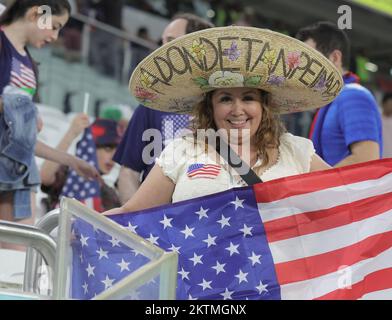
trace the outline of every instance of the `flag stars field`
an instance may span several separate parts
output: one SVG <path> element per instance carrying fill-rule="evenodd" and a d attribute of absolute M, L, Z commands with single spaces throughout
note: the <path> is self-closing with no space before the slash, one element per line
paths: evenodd
<path fill-rule="evenodd" d="M 224 268 L 226 264 L 224 263 L 225 264 L 220 264 L 219 261 L 217 261 L 215 266 L 214 266 L 211 268 L 216 270 L 216 275 L 217 275 L 221 272 L 225 273 L 226 272 Z"/>
<path fill-rule="evenodd" d="M 108 275 L 107 274 L 105 280 L 100 281 L 105 285 L 105 290 L 114 285 L 113 284 L 113 283 L 115 279 L 110 279 Z"/>
<path fill-rule="evenodd" d="M 88 241 L 89 237 L 84 237 L 82 233 L 80 239 L 80 240 L 82 247 L 87 246 L 88 246 L 87 239 Z"/>
<path fill-rule="evenodd" d="M 260 259 L 261 259 L 261 255 L 257 255 L 253 252 L 255 251 L 252 251 L 252 255 L 249 257 L 247 258 L 250 259 L 252 262 L 252 266 L 254 266 L 256 264 L 261 264 Z"/>
<path fill-rule="evenodd" d="M 148 241 L 155 245 L 158 245 L 158 241 L 159 239 L 158 235 L 157 237 L 154 237 L 154 235 L 150 233 L 150 237 L 146 239 L 148 240 Z"/>
<path fill-rule="evenodd" d="M 217 221 L 220 225 L 221 223 L 221 229 L 222 229 L 226 226 L 230 227 L 229 219 L 230 221 L 231 217 L 225 217 L 222 213 L 221 219 Z"/>
<path fill-rule="evenodd" d="M 174 219 L 172 218 L 167 218 L 166 214 L 165 216 L 164 214 L 164 219 L 159 222 L 162 224 L 163 224 L 163 228 L 166 229 L 168 227 L 172 227 L 171 222 Z"/>
<path fill-rule="evenodd" d="M 208 213 L 209 209 L 204 210 L 202 206 L 201 206 L 199 211 L 194 212 L 199 216 L 199 220 L 203 219 L 201 218 L 206 218 L 208 219 L 207 211 Z"/>
<path fill-rule="evenodd" d="M 236 196 L 236 200 L 231 202 L 231 204 L 234 204 L 235 208 L 236 211 L 239 207 L 244 208 L 243 203 L 246 200 L 242 199 L 241 201 L 238 197 L 239 196 Z"/>
<path fill-rule="evenodd" d="M 234 291 L 229 291 L 228 288 L 226 288 L 224 293 L 219 294 L 223 297 L 224 300 L 230 300 L 228 299 L 232 300 L 232 293 L 233 295 Z"/>
<path fill-rule="evenodd" d="M 212 289 L 211 285 L 209 285 L 213 282 L 211 281 L 206 281 L 203 277 L 202 283 L 201 283 L 197 285 L 201 286 L 203 291 L 205 291 L 207 289 Z"/>
<path fill-rule="evenodd" d="M 247 277 L 248 273 L 241 272 L 243 271 L 240 269 L 238 274 L 234 276 L 237 278 L 238 278 L 239 283 L 244 282 L 248 282 Z"/>
<path fill-rule="evenodd" d="M 84 290 L 84 294 L 87 294 L 88 292 L 88 285 L 85 281 L 82 287 Z"/>
<path fill-rule="evenodd" d="M 181 231 L 181 233 L 183 233 L 185 237 L 186 240 L 189 237 L 195 237 L 193 233 L 193 230 L 196 228 L 189 228 L 188 225 L 186 225 L 184 230 Z"/>
<path fill-rule="evenodd" d="M 237 254 L 239 254 L 239 252 L 237 248 L 239 247 L 239 245 L 235 245 L 231 242 L 230 241 L 230 246 L 226 248 L 224 248 L 230 252 L 230 256 L 231 256 L 236 253 Z"/>
<path fill-rule="evenodd" d="M 136 231 L 137 226 L 135 224 L 135 226 L 130 223 L 132 222 L 128 222 L 128 226 L 126 228 L 132 232 L 134 233 L 138 233 Z"/>
<path fill-rule="evenodd" d="M 180 254 L 180 251 L 181 247 L 180 246 L 176 247 L 173 243 L 169 249 L 168 247 L 168 250 L 178 252 L 176 253 Z"/>
<path fill-rule="evenodd" d="M 128 266 L 129 266 L 130 263 L 125 261 L 124 260 L 122 257 L 121 263 L 117 263 L 117 265 L 121 268 L 120 272 L 123 272 L 125 270 L 130 271 Z"/>
<path fill-rule="evenodd" d="M 112 247 L 120 247 L 120 241 L 117 239 L 113 237 L 112 238 L 112 239 L 108 241 L 112 244 Z"/>
<path fill-rule="evenodd" d="M 88 277 L 93 276 L 94 278 L 95 274 L 94 272 L 95 266 L 91 266 L 89 263 L 88 266 L 86 269 L 87 273 L 88 273 Z"/>
<path fill-rule="evenodd" d="M 209 233 L 208 235 L 208 238 L 203 240 L 203 242 L 206 242 L 207 244 L 207 248 L 209 248 L 211 246 L 216 245 L 215 239 L 216 241 L 217 236 L 212 237 Z"/>
<path fill-rule="evenodd" d="M 256 288 L 259 292 L 259 294 L 262 294 L 264 292 L 268 292 L 268 290 L 266 289 L 268 285 L 267 284 L 263 284 L 261 280 L 259 284 Z"/>
<path fill-rule="evenodd" d="M 252 232 L 250 231 L 254 228 L 252 227 L 248 227 L 245 223 L 242 229 L 239 230 L 243 233 L 244 238 L 245 237 L 248 236 L 252 236 Z"/>
<path fill-rule="evenodd" d="M 95 251 L 99 254 L 99 260 L 101 260 L 103 258 L 109 259 L 108 255 L 108 251 L 104 251 L 101 246 L 99 249 L 100 250 Z"/>
<path fill-rule="evenodd" d="M 188 259 L 191 260 L 194 264 L 195 267 L 198 264 L 203 264 L 203 261 L 202 263 L 201 259 L 203 256 L 204 255 L 200 255 L 198 256 L 195 252 L 193 258 Z"/>
<path fill-rule="evenodd" d="M 181 269 L 182 270 L 177 273 L 180 274 L 182 278 L 182 280 L 186 279 L 190 280 L 188 275 L 189 275 L 190 272 L 185 271 L 182 267 Z"/>

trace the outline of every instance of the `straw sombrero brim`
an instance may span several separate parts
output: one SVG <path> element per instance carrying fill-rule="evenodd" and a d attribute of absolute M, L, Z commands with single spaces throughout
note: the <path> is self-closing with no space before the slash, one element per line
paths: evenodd
<path fill-rule="evenodd" d="M 143 105 L 157 110 L 180 113 L 190 113 L 196 104 L 202 100 L 205 93 L 218 88 L 249 87 L 263 89 L 271 94 L 270 106 L 275 113 L 288 113 L 309 110 L 327 105 L 338 95 L 343 85 L 342 76 L 333 64 L 320 53 L 297 39 L 265 29 L 231 26 L 203 30 L 180 37 L 157 49 L 142 61 L 133 72 L 129 84 L 131 93 Z"/>

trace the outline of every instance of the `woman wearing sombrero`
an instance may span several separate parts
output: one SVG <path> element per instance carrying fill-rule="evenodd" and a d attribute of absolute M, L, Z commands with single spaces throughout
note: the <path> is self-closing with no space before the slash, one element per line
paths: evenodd
<path fill-rule="evenodd" d="M 279 114 L 309 110 L 326 105 L 338 95 L 342 87 L 343 81 L 338 71 L 324 56 L 296 39 L 264 29 L 232 26 L 205 30 L 186 35 L 171 42 L 156 50 L 141 62 L 133 73 L 130 82 L 130 90 L 139 101 L 148 107 L 164 111 L 193 114 L 193 133 L 172 141 L 164 150 L 149 175 L 134 196 L 121 207 L 105 212 L 111 214 L 143 209 L 206 195 L 245 185 L 246 172 L 237 173 L 223 155 L 222 146 L 229 145 L 250 168 L 263 181 L 330 168 L 316 153 L 310 140 L 287 133 L 279 120 Z M 211 141 L 216 142 L 215 137 L 211 138 L 211 133 L 218 132 L 220 137 L 216 146 L 211 147 Z"/>

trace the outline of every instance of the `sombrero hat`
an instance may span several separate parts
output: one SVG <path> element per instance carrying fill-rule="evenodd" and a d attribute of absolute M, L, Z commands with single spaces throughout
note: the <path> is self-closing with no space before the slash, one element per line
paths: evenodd
<path fill-rule="evenodd" d="M 172 41 L 157 49 L 144 59 L 133 72 L 129 84 L 131 93 L 143 105 L 157 110 L 180 113 L 190 113 L 195 105 L 202 100 L 205 93 L 217 88 L 248 87 L 258 88 L 271 93 L 271 109 L 277 113 L 288 113 L 309 110 L 327 105 L 338 95 L 343 85 L 342 76 L 330 61 L 320 53 L 297 39 L 265 29 L 249 27 L 230 26 L 226 27 L 212 28 L 188 34 Z"/>

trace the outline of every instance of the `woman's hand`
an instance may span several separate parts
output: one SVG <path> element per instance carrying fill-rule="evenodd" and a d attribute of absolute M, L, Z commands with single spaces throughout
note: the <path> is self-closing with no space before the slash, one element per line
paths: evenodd
<path fill-rule="evenodd" d="M 123 207 L 117 207 L 119 208 L 114 208 L 110 210 L 106 211 L 101 214 L 105 215 L 111 215 L 120 214 L 125 212 L 127 211 L 122 208 Z"/>

